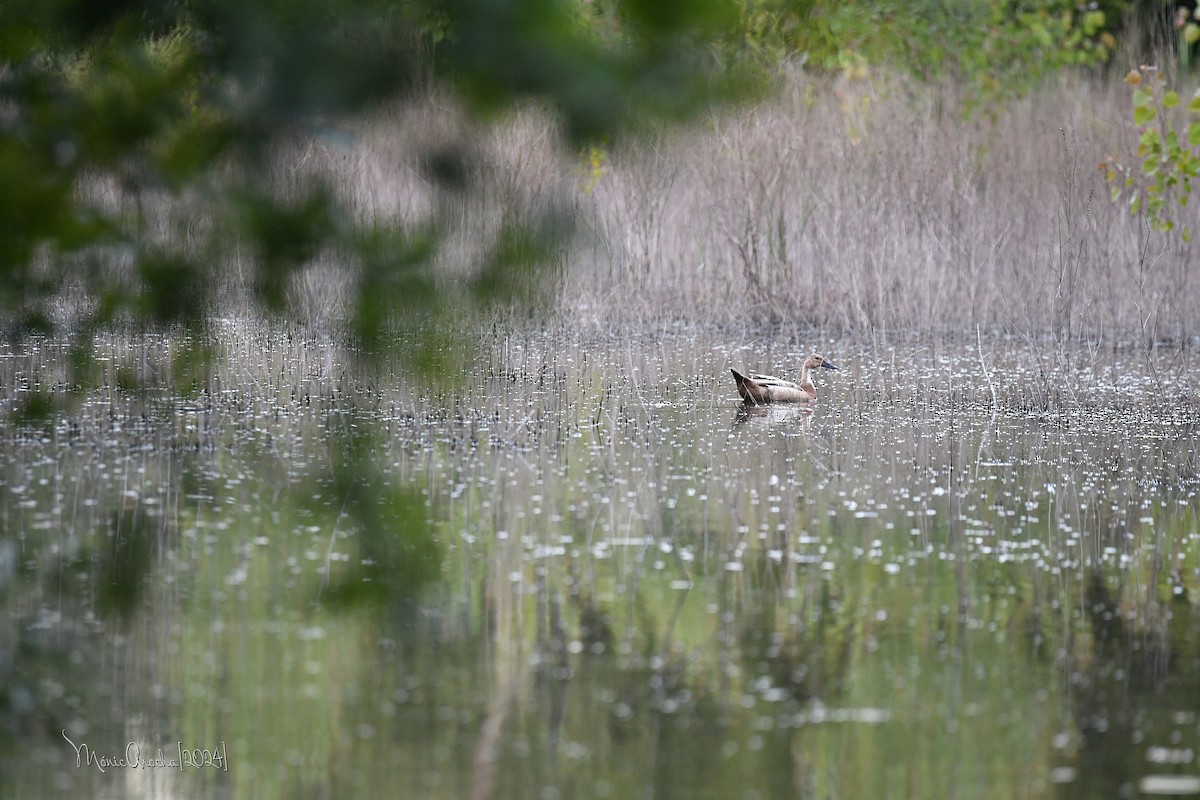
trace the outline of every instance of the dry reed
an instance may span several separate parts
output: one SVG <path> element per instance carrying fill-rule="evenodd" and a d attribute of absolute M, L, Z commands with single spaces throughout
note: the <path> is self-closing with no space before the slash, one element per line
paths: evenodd
<path fill-rule="evenodd" d="M 285 195 L 316 177 L 332 187 L 360 224 L 438 230 L 442 238 L 433 266 L 449 285 L 482 269 L 495 234 L 515 218 L 553 213 L 575 220 L 578 236 L 533 280 L 556 297 L 556 309 L 568 326 L 620 329 L 669 321 L 890 336 L 895 334 L 1014 335 L 1036 342 L 1082 341 L 1185 346 L 1194 341 L 1199 310 L 1189 244 L 1154 232 L 1125 206 L 1113 204 L 1098 164 L 1112 155 L 1133 152 L 1128 88 L 1115 77 L 1065 76 L 990 116 L 963 117 L 963 99 L 951 85 L 930 87 L 877 73 L 864 80 L 819 78 L 797 70 L 779 92 L 753 106 L 719 110 L 687 129 L 672 129 L 607 150 L 598 179 L 578 153 L 565 152 L 548 113 L 527 107 L 480 128 L 444 96 L 411 100 L 341 130 L 299 135 L 279 152 L 274 184 Z M 345 316 L 356 270 L 335 252 L 324 252 L 294 281 L 293 302 L 301 320 Z M 460 156 L 471 191 L 453 191 L 430 177 L 430 154 Z M 226 274 L 236 281 L 242 272 L 236 263 Z"/>
<path fill-rule="evenodd" d="M 1108 201 L 1108 188 L 1096 166 L 1108 153 L 1128 151 L 1128 92 L 1116 84 L 1070 77 L 1010 106 L 992 120 L 963 121 L 951 92 L 912 87 L 902 81 L 822 82 L 801 76 L 768 104 L 714 118 L 705 133 L 664 135 L 662 142 L 616 158 L 588 206 L 600 242 L 585 268 L 570 270 L 563 302 L 593 306 L 619 296 L 617 313 L 732 322 L 781 323 L 845 331 L 968 333 L 975 325 L 996 333 L 1090 340 L 1185 341 L 1193 335 L 1197 313 L 1184 243 L 1150 233 L 1142 220 Z"/>

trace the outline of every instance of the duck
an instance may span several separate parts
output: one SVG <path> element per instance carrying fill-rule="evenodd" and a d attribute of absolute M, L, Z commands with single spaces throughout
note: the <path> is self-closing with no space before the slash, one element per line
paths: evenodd
<path fill-rule="evenodd" d="M 811 381 L 811 371 L 820 368 L 838 371 L 838 367 L 821 355 L 813 354 L 803 363 L 799 382 L 794 382 L 768 375 L 755 374 L 745 375 L 731 368 L 739 393 L 747 405 L 786 402 L 806 402 L 816 399 L 816 390 Z"/>

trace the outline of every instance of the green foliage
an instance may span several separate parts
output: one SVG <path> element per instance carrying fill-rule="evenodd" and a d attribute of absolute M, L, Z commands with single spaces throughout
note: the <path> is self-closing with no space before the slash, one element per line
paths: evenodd
<path fill-rule="evenodd" d="M 966 49 L 963 54 L 966 74 L 990 95 L 1027 89 L 1048 74 L 1067 67 L 1092 65 L 1105 61 L 1115 42 L 1107 30 L 1105 13 L 1097 10 L 1077 10 L 1071 2 L 1031 3 L 1014 15 L 1007 14 L 1001 4 L 990 3 L 991 18 L 986 27 L 986 32 L 978 46 Z"/>
<path fill-rule="evenodd" d="M 1114 158 L 1100 165 L 1112 187 L 1111 194 L 1113 202 L 1127 201 L 1132 211 L 1143 214 L 1154 229 L 1164 233 L 1178 230 L 1185 242 L 1191 239 L 1191 226 L 1179 218 L 1186 216 L 1193 189 L 1193 182 L 1200 173 L 1200 89 L 1195 93 L 1185 107 L 1178 93 L 1168 88 L 1157 69 L 1144 66 L 1126 76 L 1126 82 L 1133 86 L 1132 119 L 1139 132 L 1136 162 L 1131 165 Z"/>
<path fill-rule="evenodd" d="M 241 223 L 247 239 L 256 249 L 258 268 L 255 290 L 259 304 L 273 312 L 284 311 L 286 304 L 286 294 L 291 276 L 312 260 L 326 243 L 335 239 L 339 228 L 334 200 L 324 187 L 318 186 L 306 192 L 297 200 L 281 202 L 261 192 L 248 191 L 239 198 L 239 207 L 235 216 Z"/>
<path fill-rule="evenodd" d="M 99 570 L 96 602 L 98 610 L 104 614 L 114 614 L 126 620 L 137 611 L 154 566 L 157 547 L 157 535 L 163 526 L 161 520 L 152 518 L 139 506 L 131 505 L 114 511 L 98 556 Z"/>
<path fill-rule="evenodd" d="M 581 24 L 579 15 L 560 0 L 526 0 L 522 2 L 449 2 L 451 34 L 437 52 L 439 71 L 451 77 L 457 89 L 482 114 L 506 109 L 514 97 L 544 97 L 551 100 L 561 115 L 568 138 L 577 143 L 594 141 L 643 123 L 645 112 L 652 112 L 651 118 L 679 118 L 713 95 L 719 86 L 712 82 L 714 64 L 700 44 L 720 30 L 723 23 L 733 19 L 728 3 L 620 3 L 620 16 L 607 16 L 619 34 L 609 46 L 597 15 L 595 29 Z"/>
<path fill-rule="evenodd" d="M 203 302 L 205 294 L 202 265 L 178 253 L 165 250 L 157 251 L 148 249 L 137 262 L 138 275 L 141 280 L 141 291 L 138 295 L 138 304 L 134 309 L 142 319 L 164 324 L 176 322 L 197 322 L 204 308 Z"/>
<path fill-rule="evenodd" d="M 436 230 L 407 230 L 384 229 L 363 233 L 357 247 L 361 261 L 361 271 L 357 289 L 357 345 L 367 353 L 387 350 L 392 323 L 398 310 L 407 317 L 418 316 L 422 311 L 437 310 L 437 291 L 432 277 L 425 268 L 433 254 L 439 237 Z M 419 340 L 409 349 L 422 349 Z"/>
<path fill-rule="evenodd" d="M 423 85 L 453 90 L 483 116 L 532 98 L 557 110 L 567 137 L 577 143 L 605 139 L 654 118 L 681 116 L 722 91 L 702 43 L 728 21 L 733 7 L 722 3 L 626 3 L 584 12 L 585 3 L 535 2 L 350 0 L 247 3 L 221 0 L 127 4 L 48 0 L 6 5 L 0 35 L 0 317 L 11 331 L 89 334 L 130 318 L 150 325 L 199 324 L 213 308 L 223 283 L 220 264 L 238 263 L 257 307 L 270 315 L 288 312 L 288 288 L 297 272 L 326 256 L 360 285 L 349 328 L 365 327 L 377 342 L 397 309 L 412 308 L 410 287 L 432 285 L 440 222 L 411 231 L 396 223 L 356 219 L 335 194 L 322 186 L 282 187 L 271 173 L 282 146 L 379 108 Z M 524 285 L 527 268 L 560 250 L 538 244 L 548 229 L 544 220 L 512 217 L 484 262 L 460 271 L 468 280 L 415 294 L 428 309 L 512 301 L 506 287 Z M 480 170 L 458 158 L 446 160 L 452 141 L 431 155 L 429 177 L 442 192 L 478 192 Z M 381 238 L 424 243 L 390 258 L 379 249 Z"/>
<path fill-rule="evenodd" d="M 330 488 L 338 500 L 336 509 L 361 526 L 357 541 L 361 553 L 347 573 L 331 580 L 325 600 L 335 606 L 349 606 L 365 603 L 386 606 L 411 600 L 415 593 L 440 575 L 443 550 L 435 536 L 421 492 L 411 487 L 397 487 L 381 475 L 370 452 L 375 443 L 366 426 L 358 427 L 355 412 L 347 410 L 346 418 L 352 428 L 339 442 L 341 449 L 332 471 Z"/>
<path fill-rule="evenodd" d="M 1117 43 L 1109 30 L 1118 19 L 1098 7 L 1083 8 L 1068 0 L 1025 0 L 1016 4 L 1002 0 L 918 0 L 914 2 L 894 2 L 890 0 L 742 0 L 743 11 L 734 49 L 770 65 L 791 55 L 803 55 L 809 63 L 823 69 L 842 70 L 864 64 L 885 65 L 913 73 L 923 79 L 957 78 L 966 83 L 980 105 L 1028 90 L 1049 73 L 1068 67 L 1092 65 L 1104 61 Z"/>

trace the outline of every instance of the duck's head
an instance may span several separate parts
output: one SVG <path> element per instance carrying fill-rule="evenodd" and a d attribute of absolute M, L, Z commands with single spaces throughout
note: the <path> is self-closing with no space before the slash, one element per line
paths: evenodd
<path fill-rule="evenodd" d="M 809 369 L 823 368 L 838 371 L 838 367 L 819 354 L 814 354 L 807 359 L 804 366 Z"/>

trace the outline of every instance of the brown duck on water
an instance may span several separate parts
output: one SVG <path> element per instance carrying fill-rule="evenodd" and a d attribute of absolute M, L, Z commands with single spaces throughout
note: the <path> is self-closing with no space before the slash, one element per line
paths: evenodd
<path fill-rule="evenodd" d="M 810 401 L 816 399 L 816 390 L 811 381 L 811 371 L 818 368 L 838 370 L 836 366 L 818 354 L 814 354 L 803 363 L 799 382 L 794 382 L 767 375 L 745 375 L 731 368 L 740 395 L 747 404 L 760 404 L 776 402 L 789 402 Z"/>

